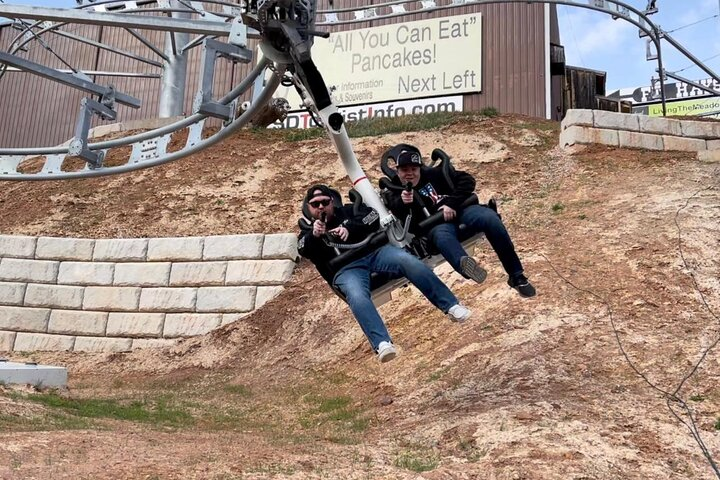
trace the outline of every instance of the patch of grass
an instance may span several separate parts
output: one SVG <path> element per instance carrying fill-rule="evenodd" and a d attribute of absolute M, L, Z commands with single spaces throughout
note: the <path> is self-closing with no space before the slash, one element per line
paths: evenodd
<path fill-rule="evenodd" d="M 290 142 L 296 142 L 324 137 L 326 133 L 324 129 L 316 127 L 312 128 L 304 129 L 287 129 L 283 130 L 283 136 L 285 141 Z"/>
<path fill-rule="evenodd" d="M 565 209 L 565 205 L 560 202 L 556 203 L 551 207 L 553 213 L 560 213 Z"/>
<path fill-rule="evenodd" d="M 345 124 L 349 137 L 354 138 L 383 135 L 385 134 L 432 130 L 452 124 L 463 118 L 475 118 L 479 116 L 488 117 L 496 117 L 500 113 L 493 107 L 488 107 L 479 112 L 437 112 L 415 115 L 407 115 L 395 117 L 377 117 L 350 122 Z M 324 137 L 326 133 L 323 128 L 314 127 L 305 129 L 279 129 L 281 138 L 288 142 L 296 142 Z M 264 129 L 258 129 L 256 133 L 260 134 Z"/>
<path fill-rule="evenodd" d="M 720 418 L 718 418 L 715 423 L 714 426 L 714 427 L 716 430 L 720 430 Z"/>
<path fill-rule="evenodd" d="M 527 122 L 523 123 L 519 123 L 518 127 L 524 129 L 528 129 L 540 131 L 554 131 L 559 130 L 560 124 L 556 122 L 557 123 L 537 122 Z"/>
<path fill-rule="evenodd" d="M 447 371 L 447 367 L 445 367 L 432 372 L 428 378 L 428 382 L 431 382 L 439 380 Z"/>
<path fill-rule="evenodd" d="M 255 473 L 268 474 L 273 476 L 280 475 L 293 475 L 296 471 L 295 467 L 281 464 L 274 463 L 272 464 L 267 464 L 261 465 L 245 470 L 245 473 Z"/>
<path fill-rule="evenodd" d="M 252 392 L 247 386 L 243 385 L 234 385 L 230 384 L 223 387 L 223 391 L 242 397 L 248 397 L 252 396 Z"/>
<path fill-rule="evenodd" d="M 340 397 L 319 398 L 319 404 L 317 407 L 317 413 L 337 413 L 337 411 L 345 409 L 349 405 L 351 401 L 350 397 L 344 396 L 338 396 Z"/>
<path fill-rule="evenodd" d="M 399 133 L 411 131 L 422 131 L 435 129 L 452 124 L 460 118 L 468 116 L 468 113 L 456 112 L 437 112 L 433 113 L 420 115 L 407 115 L 399 117 L 377 117 L 370 119 L 364 119 L 346 124 L 348 135 L 353 138 L 372 136 L 377 136 L 392 133 Z"/>
<path fill-rule="evenodd" d="M 690 401 L 701 402 L 705 400 L 705 397 L 702 395 L 700 394 L 696 394 L 689 397 Z"/>
<path fill-rule="evenodd" d="M 64 413 L 83 418 L 108 418 L 118 420 L 146 423 L 169 426 L 185 426 L 193 423 L 193 417 L 186 411 L 170 405 L 166 398 L 160 398 L 152 402 L 146 400 L 140 401 L 132 401 L 125 403 L 110 399 L 75 399 L 63 397 L 54 392 L 26 395 L 26 399 L 53 409 L 58 409 Z"/>
<path fill-rule="evenodd" d="M 577 217 L 581 220 L 586 220 L 588 218 L 587 215 L 583 214 L 581 214 Z"/>
<path fill-rule="evenodd" d="M 415 449 L 402 452 L 397 456 L 394 462 L 395 466 L 416 472 L 418 473 L 433 470 L 439 465 L 439 461 L 438 457 L 434 452 L 427 450 L 419 450 Z"/>
<path fill-rule="evenodd" d="M 486 117 L 490 117 L 491 118 L 496 117 L 499 115 L 499 111 L 494 107 L 487 107 L 480 110 L 480 114 Z"/>
<path fill-rule="evenodd" d="M 315 405 L 310 410 L 299 416 L 298 421 L 301 427 L 305 429 L 316 429 L 323 434 L 327 440 L 341 444 L 354 444 L 358 442 L 357 436 L 369 428 L 370 419 L 364 416 L 361 408 L 353 406 L 351 397 L 345 396 L 327 397 L 309 396 L 304 400 Z"/>
<path fill-rule="evenodd" d="M 352 379 L 350 376 L 342 372 L 336 372 L 330 375 L 329 375 L 327 379 L 330 384 L 336 385 L 340 385 L 345 384 L 351 381 Z"/>
<path fill-rule="evenodd" d="M 32 431 L 49 430 L 69 430 L 88 429 L 93 427 L 92 422 L 88 419 L 62 413 L 51 413 L 46 415 L 21 416 L 0 414 L 0 430 Z"/>

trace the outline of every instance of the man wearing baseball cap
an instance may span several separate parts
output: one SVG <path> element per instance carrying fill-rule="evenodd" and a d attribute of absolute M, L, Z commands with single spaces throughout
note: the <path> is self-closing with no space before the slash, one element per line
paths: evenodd
<path fill-rule="evenodd" d="M 516 290 L 522 297 L 533 297 L 537 292 L 524 274 L 524 270 L 507 230 L 496 211 L 478 203 L 462 207 L 474 192 L 476 181 L 470 174 L 453 168 L 444 173 L 440 168 L 425 168 L 419 150 L 411 145 L 400 145 L 394 148 L 407 147 L 399 152 L 396 159 L 397 175 L 391 179 L 392 183 L 399 186 L 411 185 L 412 189 L 389 190 L 386 199 L 388 207 L 397 218 L 404 219 L 412 211 L 411 233 L 424 234 L 456 271 L 466 278 L 482 283 L 488 274 L 464 249 L 461 242 L 478 233 L 484 233 L 508 275 L 508 285 Z M 424 212 L 431 214 L 442 211 L 445 222 L 434 227 L 428 232 L 421 232 L 418 223 L 425 217 Z"/>
<path fill-rule="evenodd" d="M 371 277 L 373 273 L 384 275 L 388 279 L 405 277 L 422 292 L 431 303 L 447 314 L 452 321 L 462 323 L 470 317 L 471 311 L 463 306 L 443 282 L 422 261 L 400 248 L 386 243 L 378 247 L 368 246 L 359 253 L 359 257 L 344 265 L 335 266 L 331 261 L 340 254 L 335 245 L 350 245 L 362 243 L 366 238 L 379 230 L 379 216 L 376 211 L 364 205 L 357 208 L 352 204 L 341 205 L 339 194 L 325 185 L 320 184 L 309 187 L 304 200 L 310 217 L 299 222 L 301 230 L 298 239 L 298 250 L 301 255 L 311 260 L 325 280 L 340 291 L 380 361 L 386 362 L 395 358 L 397 352 L 386 327 L 372 300 Z"/>

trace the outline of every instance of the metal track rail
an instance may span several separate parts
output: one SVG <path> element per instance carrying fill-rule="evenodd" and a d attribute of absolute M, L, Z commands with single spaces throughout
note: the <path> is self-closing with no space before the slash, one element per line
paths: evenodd
<path fill-rule="evenodd" d="M 202 139 L 202 131 L 207 115 L 196 114 L 167 126 L 137 135 L 88 145 L 90 149 L 96 152 L 124 146 L 132 145 L 132 152 L 126 163 L 118 166 L 105 166 L 94 169 L 87 164 L 81 171 L 62 171 L 62 164 L 68 156 L 69 147 L 61 147 L 38 149 L 8 149 L 0 150 L 0 180 L 61 180 L 102 176 L 122 173 L 152 167 L 176 160 L 200 151 L 220 141 L 248 123 L 258 111 L 268 103 L 279 84 L 281 74 L 285 71 L 282 66 L 275 65 L 272 69 L 278 73 L 272 76 L 261 92 L 255 92 L 255 99 L 244 113 L 225 125 L 217 132 L 208 138 Z M 256 83 L 256 79 L 265 74 L 265 70 L 269 67 L 269 62 L 260 62 L 258 66 L 236 87 L 218 102 L 229 105 Z M 179 151 L 168 153 L 167 148 L 173 133 L 179 132 L 185 128 L 189 129 L 188 138 L 184 147 Z M 27 160 L 42 161 L 43 165 L 39 173 L 23 173 L 17 170 Z"/>

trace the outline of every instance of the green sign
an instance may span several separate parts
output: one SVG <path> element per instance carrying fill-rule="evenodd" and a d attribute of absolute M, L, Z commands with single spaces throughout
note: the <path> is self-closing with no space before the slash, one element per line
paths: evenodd
<path fill-rule="evenodd" d="M 720 115 L 720 97 L 713 97 L 704 99 L 691 100 L 668 102 L 666 106 L 668 116 L 685 116 L 715 114 Z M 662 104 L 648 105 L 648 116 L 662 116 Z"/>

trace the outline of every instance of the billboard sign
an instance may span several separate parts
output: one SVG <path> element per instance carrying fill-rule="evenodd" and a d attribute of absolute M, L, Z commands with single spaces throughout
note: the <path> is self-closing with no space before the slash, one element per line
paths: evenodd
<path fill-rule="evenodd" d="M 463 110 L 463 97 L 459 95 L 450 97 L 440 97 L 418 100 L 411 100 L 343 107 L 338 109 L 343 116 L 346 122 L 351 122 L 366 119 L 388 117 L 396 117 L 413 114 L 426 114 L 438 112 L 459 112 Z M 273 124 L 269 128 L 310 128 L 316 126 L 308 112 L 291 112 L 284 121 Z"/>
<path fill-rule="evenodd" d="M 469 14 L 438 18 L 332 33 L 328 39 L 316 38 L 312 50 L 312 56 L 330 91 L 336 105 L 355 105 L 425 97 L 453 95 L 481 91 L 482 13 Z M 300 108 L 300 100 L 293 87 L 286 88 L 281 86 L 275 95 L 288 99 L 293 110 Z"/>

